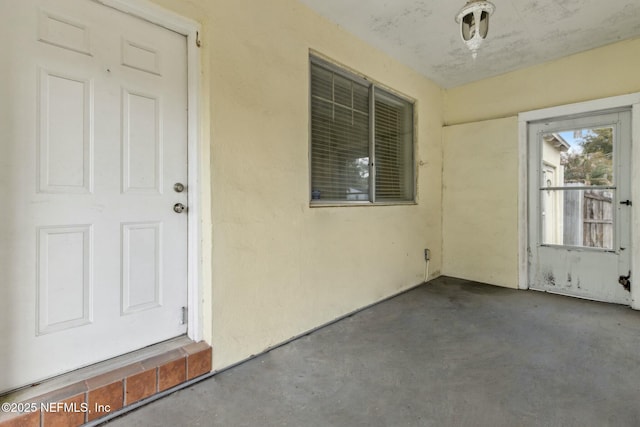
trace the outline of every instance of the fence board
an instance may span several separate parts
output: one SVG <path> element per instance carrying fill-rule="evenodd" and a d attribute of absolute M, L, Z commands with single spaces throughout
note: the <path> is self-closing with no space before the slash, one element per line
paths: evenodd
<path fill-rule="evenodd" d="M 611 192 L 600 190 L 594 190 L 592 191 L 585 191 L 583 201 L 584 205 L 583 214 L 583 246 L 611 249 L 613 245 L 613 222 L 612 199 Z"/>

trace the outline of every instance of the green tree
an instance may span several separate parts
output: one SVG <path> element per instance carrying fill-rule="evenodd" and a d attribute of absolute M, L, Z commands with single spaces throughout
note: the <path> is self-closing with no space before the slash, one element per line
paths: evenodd
<path fill-rule="evenodd" d="M 584 153 L 601 153 L 606 155 L 610 158 L 612 158 L 613 148 L 613 135 L 612 128 L 608 127 L 604 128 L 591 129 L 582 139 L 580 143 Z"/>
<path fill-rule="evenodd" d="M 591 129 L 586 135 L 582 137 L 580 142 L 581 152 L 579 153 L 574 152 L 568 153 L 563 156 L 563 164 L 565 167 L 565 182 L 581 183 L 587 185 L 612 185 L 613 177 L 613 135 L 612 128 L 601 128 Z"/>

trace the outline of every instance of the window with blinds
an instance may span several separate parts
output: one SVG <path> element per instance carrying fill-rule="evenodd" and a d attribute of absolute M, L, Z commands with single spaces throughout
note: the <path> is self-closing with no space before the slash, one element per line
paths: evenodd
<path fill-rule="evenodd" d="M 368 81 L 311 56 L 311 204 L 334 203 L 375 203 L 414 202 L 413 134 L 413 105 L 408 101 L 385 91 Z"/>

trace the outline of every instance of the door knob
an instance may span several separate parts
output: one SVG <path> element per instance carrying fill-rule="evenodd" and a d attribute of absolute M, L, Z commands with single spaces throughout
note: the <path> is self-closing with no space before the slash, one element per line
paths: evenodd
<path fill-rule="evenodd" d="M 180 203 L 176 203 L 173 207 L 173 210 L 177 213 L 181 213 L 185 211 L 187 209 L 186 206 Z"/>

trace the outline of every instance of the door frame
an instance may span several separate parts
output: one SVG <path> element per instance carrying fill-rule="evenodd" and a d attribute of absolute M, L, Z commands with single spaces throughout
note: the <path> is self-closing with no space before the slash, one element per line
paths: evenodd
<path fill-rule="evenodd" d="M 200 38 L 201 25 L 195 21 L 168 10 L 147 0 L 92 0 L 114 9 L 137 17 L 185 36 L 187 41 L 187 92 L 188 102 L 187 133 L 189 208 L 187 212 L 188 231 L 187 244 L 188 257 L 187 266 L 188 271 L 187 284 L 187 336 L 197 342 L 203 339 L 203 313 L 202 300 L 203 266 L 201 261 L 204 247 L 207 243 L 202 233 L 204 187 L 202 183 L 206 182 L 202 174 L 207 172 L 208 156 L 205 156 L 201 133 L 201 77 Z"/>
<path fill-rule="evenodd" d="M 637 254 L 631 258 L 631 270 L 635 277 L 640 276 L 640 246 L 640 185 L 633 185 L 640 181 L 640 150 L 633 146 L 640 141 L 640 92 L 630 94 L 541 109 L 518 113 L 519 130 L 518 143 L 519 182 L 518 219 L 519 248 L 518 259 L 519 267 L 518 288 L 523 289 L 528 289 L 528 263 L 529 259 L 528 216 L 529 207 L 528 192 L 528 128 L 530 122 L 581 114 L 594 113 L 600 111 L 618 108 L 631 107 L 631 123 L 632 128 L 631 137 L 631 197 L 635 204 L 631 206 L 631 246 L 632 254 Z M 634 280 L 632 274 L 631 305 L 633 309 L 640 310 L 640 280 Z"/>

